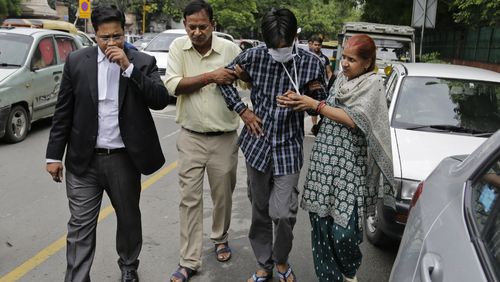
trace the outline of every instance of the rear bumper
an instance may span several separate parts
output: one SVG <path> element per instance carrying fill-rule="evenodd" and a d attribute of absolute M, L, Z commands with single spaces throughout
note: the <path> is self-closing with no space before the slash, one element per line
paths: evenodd
<path fill-rule="evenodd" d="M 0 138 L 2 138 L 5 134 L 6 125 L 8 117 L 10 112 L 11 106 L 9 105 L 2 108 L 0 108 Z"/>
<path fill-rule="evenodd" d="M 389 207 L 383 205 L 379 218 L 379 227 L 384 233 L 390 237 L 397 239 L 401 239 L 405 228 L 408 215 L 409 207 L 409 201 L 398 200 L 396 203 L 396 211 Z"/>

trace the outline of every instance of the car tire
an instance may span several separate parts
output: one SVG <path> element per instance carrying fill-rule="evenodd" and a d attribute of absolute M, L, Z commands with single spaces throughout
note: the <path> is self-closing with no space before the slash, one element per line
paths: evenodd
<path fill-rule="evenodd" d="M 12 107 L 6 123 L 6 127 L 5 134 L 3 138 L 5 142 L 12 143 L 16 143 L 21 141 L 25 139 L 27 135 L 29 128 L 29 117 L 25 108 L 19 105 L 17 105 Z"/>
<path fill-rule="evenodd" d="M 364 221 L 365 233 L 368 240 L 372 245 L 377 246 L 383 246 L 387 244 L 390 240 L 388 236 L 379 228 L 379 215 L 382 211 L 383 205 L 383 201 L 378 201 L 375 213 L 375 215 L 371 216 L 366 216 Z"/>

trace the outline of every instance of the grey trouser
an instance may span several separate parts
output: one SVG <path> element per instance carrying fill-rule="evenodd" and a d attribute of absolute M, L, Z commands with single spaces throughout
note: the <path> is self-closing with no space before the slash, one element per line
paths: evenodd
<path fill-rule="evenodd" d="M 274 264 L 283 264 L 288 262 L 288 257 L 292 248 L 293 234 L 293 228 L 295 224 L 298 207 L 298 196 L 299 192 L 297 188 L 299 173 L 289 175 L 273 176 L 271 165 L 265 172 L 261 172 L 251 167 L 247 162 L 248 195 L 252 206 L 252 217 L 249 235 L 250 242 L 255 256 L 260 267 L 268 272 L 272 272 Z M 274 224 L 274 245 L 273 242 L 273 222 Z"/>
<path fill-rule="evenodd" d="M 96 242 L 96 228 L 104 190 L 109 197 L 117 217 L 116 247 L 119 257 L 118 263 L 121 269 L 136 269 L 139 263 L 138 258 L 142 244 L 141 216 L 139 206 L 141 186 L 139 172 L 126 152 L 122 152 L 109 155 L 94 155 L 87 171 L 82 175 L 74 175 L 70 171 L 66 171 L 66 180 L 67 194 L 71 216 L 68 223 L 67 246 L 67 268 L 65 278 L 65 282 L 90 282 L 89 272 L 94 258 Z"/>
<path fill-rule="evenodd" d="M 236 183 L 236 178 L 238 154 L 237 135 L 236 131 L 227 133 L 217 136 L 206 136 L 202 134 L 193 133 L 183 128 L 178 136 L 177 145 L 179 160 L 178 168 L 181 199 L 179 206 L 180 224 L 180 265 L 186 267 L 197 270 L 201 267 L 201 261 L 203 237 L 203 183 L 205 170 L 208 178 L 213 205 L 212 214 L 212 230 L 210 237 L 214 244 L 224 243 L 228 241 L 228 232 L 230 225 L 232 206 L 232 196 Z"/>

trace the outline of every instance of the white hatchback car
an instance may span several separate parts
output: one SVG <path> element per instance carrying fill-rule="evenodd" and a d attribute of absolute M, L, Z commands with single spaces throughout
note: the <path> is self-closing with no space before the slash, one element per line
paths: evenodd
<path fill-rule="evenodd" d="M 166 30 L 159 34 L 148 43 L 142 51 L 143 52 L 150 55 L 155 57 L 157 62 L 158 70 L 160 74 L 162 80 L 165 81 L 165 77 L 167 62 L 167 56 L 169 49 L 170 45 L 176 38 L 187 35 L 185 29 L 170 29 Z M 234 38 L 230 35 L 225 33 L 219 32 L 214 31 L 213 34 L 228 40 L 234 43 Z"/>
<path fill-rule="evenodd" d="M 424 180 L 443 158 L 453 155 L 469 154 L 500 128 L 500 74 L 484 69 L 448 64 L 405 63 L 394 65 L 386 84 L 386 94 L 388 102 L 395 182 L 397 186 L 396 205 L 396 212 L 379 204 L 375 216 L 365 218 L 365 227 L 367 238 L 372 244 L 379 245 L 387 242 L 387 236 L 401 239 L 407 219 L 410 201 L 419 183 Z"/>

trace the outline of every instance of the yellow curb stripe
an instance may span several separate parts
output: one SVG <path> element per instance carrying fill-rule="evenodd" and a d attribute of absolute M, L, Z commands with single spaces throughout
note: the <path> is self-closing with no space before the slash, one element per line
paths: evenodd
<path fill-rule="evenodd" d="M 56 253 L 66 246 L 66 234 L 32 257 L 26 261 L 4 276 L 0 278 L 0 282 L 13 282 L 18 280 L 35 268 L 44 262 Z M 153 184 L 177 167 L 177 160 L 153 175 L 142 183 L 142 191 L 146 190 Z M 104 219 L 114 212 L 113 206 L 109 205 L 102 209 L 99 214 L 98 223 Z"/>

